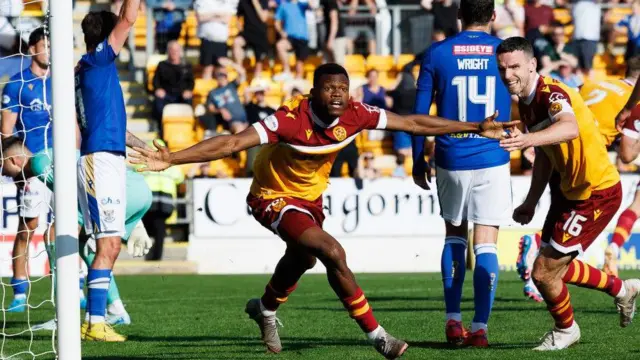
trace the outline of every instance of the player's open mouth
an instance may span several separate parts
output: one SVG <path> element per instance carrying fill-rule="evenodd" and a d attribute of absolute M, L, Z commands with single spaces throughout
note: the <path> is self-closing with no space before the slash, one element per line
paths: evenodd
<path fill-rule="evenodd" d="M 342 108 L 342 101 L 333 101 L 329 103 L 329 104 L 331 108 L 338 109 Z"/>

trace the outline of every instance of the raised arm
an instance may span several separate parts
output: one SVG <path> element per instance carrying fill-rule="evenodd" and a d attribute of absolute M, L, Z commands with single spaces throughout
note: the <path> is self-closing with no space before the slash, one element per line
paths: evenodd
<path fill-rule="evenodd" d="M 116 25 L 109 36 L 109 43 L 116 54 L 118 54 L 127 40 L 129 33 L 135 22 L 138 16 L 138 10 L 140 6 L 140 0 L 124 0 Z"/>
<path fill-rule="evenodd" d="M 235 135 L 224 135 L 211 138 L 198 143 L 186 149 L 175 152 L 169 152 L 167 148 L 159 145 L 155 140 L 154 144 L 158 151 L 155 151 L 137 147 L 135 149 L 136 153 L 130 154 L 132 164 L 140 164 L 145 165 L 137 171 L 160 171 L 174 165 L 206 162 L 220 159 L 229 156 L 234 153 L 251 148 L 260 144 L 260 136 L 253 125 L 245 130 Z"/>

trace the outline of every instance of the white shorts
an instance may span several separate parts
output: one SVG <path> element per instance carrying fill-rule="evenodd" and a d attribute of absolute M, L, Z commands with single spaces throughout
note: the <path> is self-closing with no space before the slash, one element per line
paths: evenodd
<path fill-rule="evenodd" d="M 88 235 L 94 234 L 96 239 L 115 236 L 122 238 L 125 234 L 126 194 L 126 171 L 125 156 L 107 152 L 98 152 L 92 154 L 81 156 L 78 162 L 78 197 L 84 221 L 85 230 Z"/>
<path fill-rule="evenodd" d="M 460 226 L 464 220 L 481 225 L 499 226 L 509 224 L 512 216 L 512 193 L 511 186 L 510 163 L 500 166 L 476 170 L 465 170 L 451 171 L 438 167 L 436 177 L 438 194 L 442 217 L 455 226 Z"/>
<path fill-rule="evenodd" d="M 23 218 L 38 218 L 43 213 L 47 213 L 50 211 L 49 204 L 52 197 L 52 193 L 42 181 L 35 177 L 33 177 L 28 179 L 24 187 L 19 188 L 18 194 L 19 216 Z"/>

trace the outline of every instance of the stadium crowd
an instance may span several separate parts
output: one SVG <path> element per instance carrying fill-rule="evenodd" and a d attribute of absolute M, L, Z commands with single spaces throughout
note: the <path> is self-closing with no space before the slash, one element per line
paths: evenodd
<path fill-rule="evenodd" d="M 417 55 L 377 55 L 389 52 L 391 26 L 390 5 L 416 5 L 413 1 L 356 0 L 145 0 L 141 10 L 151 9 L 155 26 L 154 48 L 162 60 L 147 64 L 151 105 L 150 127 L 174 149 L 183 148 L 203 138 L 223 133 L 236 133 L 274 112 L 285 98 L 309 91 L 311 71 L 320 63 L 328 61 L 342 63 L 351 73 L 353 98 L 402 114 L 412 112 L 417 72 L 423 53 L 431 42 L 440 41 L 460 31 L 456 0 L 421 0 L 419 10 L 410 15 L 421 20 L 420 29 L 428 39 L 420 49 L 413 49 Z M 493 32 L 497 37 L 525 36 L 534 46 L 540 73 L 557 79 L 572 87 L 581 86 L 585 80 L 624 76 L 624 61 L 640 52 L 640 1 L 628 0 L 597 1 L 591 0 L 497 0 Z M 370 131 L 341 152 L 331 175 L 367 178 L 382 176 L 405 177 L 411 166 L 410 138 L 405 134 L 387 134 L 382 131 Z M 22 0 L 2 0 L 0 23 L 0 58 L 24 50 L 18 30 L 29 25 L 23 19 L 18 23 L 17 18 L 25 8 Z M 251 176 L 255 151 L 237 158 L 185 169 L 185 175 L 222 177 Z M 184 134 L 175 138 L 176 128 L 164 132 L 163 111 L 168 104 L 187 104 L 193 108 L 191 127 L 186 141 Z M 530 169 L 531 149 L 512 158 L 512 172 L 527 173 Z M 123 0 L 111 0 L 111 11 L 118 13 Z M 513 118 L 519 116 L 514 105 Z M 636 169 L 620 166 L 625 171 Z M 401 36 L 412 36 L 404 31 Z"/>

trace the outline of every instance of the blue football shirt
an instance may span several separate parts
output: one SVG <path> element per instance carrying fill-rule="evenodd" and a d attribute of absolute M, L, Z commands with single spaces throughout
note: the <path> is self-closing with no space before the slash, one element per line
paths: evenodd
<path fill-rule="evenodd" d="M 465 31 L 432 45 L 427 51 L 423 60 L 417 84 L 416 114 L 428 114 L 434 95 L 439 117 L 461 121 L 481 121 L 498 110 L 499 114 L 497 121 L 510 121 L 511 99 L 507 89 L 501 81 L 495 55 L 496 49 L 502 40 L 485 33 L 477 31 Z M 474 170 L 498 166 L 509 162 L 509 154 L 500 147 L 498 141 L 482 137 L 476 134 L 464 133 L 436 137 L 435 161 L 437 166 L 449 170 Z M 413 137 L 414 164 L 424 163 L 424 137 Z"/>
<path fill-rule="evenodd" d="M 33 74 L 30 68 L 27 68 L 11 77 L 9 83 L 4 87 L 2 99 L 2 109 L 18 114 L 15 129 L 17 137 L 24 139 L 25 146 L 34 154 L 39 152 L 46 148 L 52 146 L 52 127 L 50 114 L 51 108 L 51 77 L 44 79 Z"/>
<path fill-rule="evenodd" d="M 127 120 L 124 99 L 115 62 L 117 55 L 109 44 L 107 38 L 97 46 L 95 50 L 82 56 L 76 71 L 76 108 L 82 137 L 81 154 L 85 155 L 97 152 L 109 152 L 125 154 L 126 150 L 126 124 Z"/>

